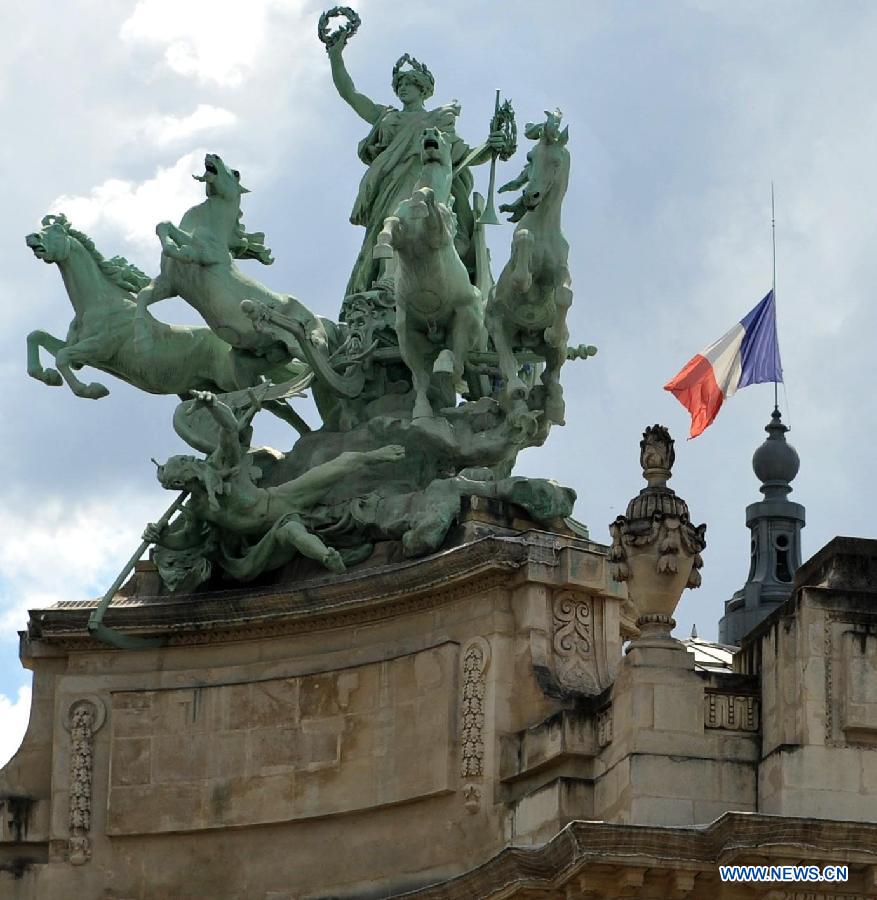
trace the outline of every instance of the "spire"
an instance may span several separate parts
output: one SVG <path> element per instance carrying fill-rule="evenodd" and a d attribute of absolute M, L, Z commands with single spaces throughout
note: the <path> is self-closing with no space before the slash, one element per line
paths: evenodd
<path fill-rule="evenodd" d="M 760 490 L 765 499 L 748 505 L 746 512 L 746 524 L 751 533 L 751 554 L 749 574 L 746 582 L 725 605 L 725 614 L 718 625 L 720 643 L 739 644 L 743 637 L 791 594 L 794 574 L 801 562 L 801 530 L 805 524 L 805 510 L 802 505 L 788 500 L 792 482 L 798 473 L 800 462 L 797 452 L 785 439 L 789 428 L 783 424 L 779 408 L 775 406 L 765 430 L 769 436 L 755 451 L 752 458 L 753 471 L 761 483 Z"/>

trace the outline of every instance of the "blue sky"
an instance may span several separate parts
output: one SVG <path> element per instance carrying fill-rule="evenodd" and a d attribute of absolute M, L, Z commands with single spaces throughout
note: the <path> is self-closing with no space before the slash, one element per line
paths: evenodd
<path fill-rule="evenodd" d="M 770 181 L 777 191 L 778 320 L 788 396 L 780 401 L 803 463 L 791 498 L 806 504 L 805 557 L 837 534 L 873 535 L 871 471 L 875 433 L 873 336 L 877 333 L 875 223 L 877 115 L 876 6 L 863 2 L 557 2 L 552 4 L 367 0 L 357 6 L 364 22 L 345 54 L 357 87 L 377 102 L 391 103 L 391 66 L 405 50 L 425 61 L 436 76 L 435 103 L 462 102 L 458 131 L 472 145 L 484 138 L 497 87 L 514 100 L 520 125 L 559 105 L 569 126 L 572 174 L 564 212 L 575 298 L 570 320 L 573 341 L 597 344 L 599 356 L 564 369 L 569 425 L 554 430 L 545 447 L 521 454 L 519 473 L 554 477 L 579 491 L 576 513 L 597 540 L 608 540 L 607 526 L 639 488 L 638 443 L 643 426 L 660 421 L 677 437 L 676 489 L 708 528 L 703 589 L 687 593 L 678 610 L 679 632 L 714 638 L 723 603 L 744 581 L 749 563 L 744 507 L 759 497 L 749 461 L 772 409 L 772 386 L 755 386 L 738 393 L 703 436 L 687 443 L 687 415 L 661 386 L 693 355 L 738 321 L 770 288 Z M 166 501 L 149 461 L 181 450 L 170 423 L 174 400 L 147 396 L 107 379 L 111 396 L 93 403 L 25 376 L 24 335 L 39 327 L 63 336 L 72 314 L 56 270 L 33 259 L 23 240 L 48 211 L 64 211 L 109 255 L 123 253 L 152 275 L 157 269 L 156 221 L 178 218 L 200 195 L 192 179 L 206 150 L 218 152 L 244 175 L 246 226 L 267 232 L 277 263 L 257 276 L 334 317 L 362 234 L 347 221 L 362 168 L 354 150 L 367 129 L 332 89 L 327 60 L 314 32 L 321 6 L 296 0 L 70 1 L 51 11 L 7 3 L 0 13 L 0 104 L 3 114 L 4 214 L 0 223 L 0 397 L 0 443 L 6 454 L 0 516 L 0 758 L 13 752 L 24 726 L 28 677 L 17 662 L 17 636 L 29 607 L 101 594 Z M 490 233 L 495 270 L 506 261 L 512 226 L 503 224 Z M 292 437 L 275 423 L 259 423 L 261 441 L 288 450 Z M 166 321 L 197 321 L 179 300 L 153 308 Z M 504 180 L 518 174 L 524 148 L 498 174 Z M 477 170 L 478 188 L 486 189 L 487 167 Z"/>

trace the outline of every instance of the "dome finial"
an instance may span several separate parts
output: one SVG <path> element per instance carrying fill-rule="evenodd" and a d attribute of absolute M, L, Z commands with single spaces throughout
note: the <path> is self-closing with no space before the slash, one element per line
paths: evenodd
<path fill-rule="evenodd" d="M 769 436 L 754 453 L 752 463 L 754 472 L 762 483 L 761 492 L 767 497 L 781 497 L 787 495 L 791 490 L 790 482 L 796 477 L 800 464 L 799 457 L 793 446 L 788 443 L 785 436 L 789 429 L 782 421 L 779 407 L 775 404 L 770 421 L 765 429 Z"/>

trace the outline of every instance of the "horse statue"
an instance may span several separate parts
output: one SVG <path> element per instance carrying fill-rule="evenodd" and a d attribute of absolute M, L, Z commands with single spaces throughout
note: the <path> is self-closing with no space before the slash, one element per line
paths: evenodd
<path fill-rule="evenodd" d="M 227 392 L 239 388 L 231 347 L 205 327 L 173 326 L 151 320 L 148 335 L 150 353 L 144 355 L 134 349 L 135 294 L 149 282 L 148 277 L 122 257 L 104 258 L 85 234 L 73 228 L 64 215 L 45 215 L 41 230 L 26 236 L 26 243 L 38 259 L 58 265 L 75 314 L 64 341 L 38 329 L 27 336 L 28 374 L 48 385 L 59 386 L 64 380 L 76 396 L 99 400 L 110 392 L 101 382 L 82 383 L 72 371 L 86 365 L 109 373 L 149 393 L 187 395 L 193 389 Z M 57 368 L 44 369 L 40 360 L 40 347 L 52 354 Z"/>
<path fill-rule="evenodd" d="M 484 344 L 482 293 L 471 284 L 467 270 L 455 248 L 456 218 L 451 208 L 452 165 L 450 144 L 444 134 L 435 127 L 423 131 L 421 146 L 422 171 L 412 197 L 399 205 L 394 216 L 387 217 L 377 240 L 373 255 L 377 259 L 397 257 L 394 285 L 396 306 L 396 329 L 401 357 L 411 372 L 415 398 L 412 419 L 434 417 L 433 408 L 427 395 L 432 374 L 451 375 L 454 391 L 463 394 L 469 389 L 463 378 L 465 365 L 470 351 Z"/>
<path fill-rule="evenodd" d="M 512 213 L 510 221 L 518 223 L 513 235 L 510 258 L 500 275 L 485 312 L 485 322 L 499 357 L 500 371 L 505 382 L 504 395 L 511 402 L 528 396 L 530 390 L 520 376 L 520 366 L 514 354 L 514 347 L 528 348 L 545 359 L 546 364 L 541 376 L 545 391 L 544 410 L 548 421 L 563 425 L 565 408 L 559 377 L 560 369 L 567 357 L 568 330 L 565 320 L 573 299 L 568 262 L 569 246 L 561 230 L 561 209 L 569 178 L 568 127 L 560 130 L 561 112 L 546 113 L 546 122 L 526 125 L 526 137 L 538 141 L 527 155 L 527 164 L 518 178 L 501 187 L 500 191 L 523 189 L 521 197 L 514 203 L 500 206 L 500 210 Z"/>
<path fill-rule="evenodd" d="M 121 256 L 105 259 L 88 236 L 75 229 L 63 215 L 46 215 L 40 231 L 26 236 L 26 242 L 36 257 L 58 266 L 75 313 L 65 341 L 39 329 L 27 336 L 27 371 L 30 376 L 52 387 L 66 382 L 76 396 L 97 400 L 110 393 L 106 386 L 98 382 L 84 384 L 72 371 L 87 365 L 112 375 L 146 392 L 162 395 L 176 394 L 185 399 L 194 389 L 221 393 L 226 403 L 238 406 L 248 402 L 247 388 L 266 378 L 276 383 L 263 392 L 263 407 L 302 432 L 309 430 L 301 418 L 284 400 L 309 385 L 313 373 L 301 363 L 278 364 L 256 359 L 240 359 L 237 351 L 206 327 L 169 325 L 148 317 L 148 347 L 135 347 L 136 292 L 148 284 L 150 278 Z M 185 420 L 185 433 L 174 420 L 179 433 L 191 443 L 197 422 Z M 40 359 L 40 348 L 52 354 L 57 368 L 43 368 Z"/>
<path fill-rule="evenodd" d="M 247 234 L 241 224 L 240 198 L 248 190 L 241 185 L 239 172 L 228 167 L 217 154 L 206 154 L 204 175 L 192 176 L 205 184 L 207 199 L 184 213 L 179 227 L 168 221 L 160 222 L 155 230 L 162 247 L 160 274 L 137 294 L 138 340 L 147 341 L 146 310 L 151 304 L 178 295 L 196 309 L 218 337 L 237 349 L 278 362 L 302 356 L 299 340 L 286 330 L 266 326 L 256 329 L 252 317 L 241 308 L 245 301 L 269 308 L 301 325 L 306 338 L 319 347 L 327 345 L 324 324 L 294 297 L 276 293 L 242 273 L 232 258 L 255 258 L 266 264 L 272 263 L 262 233 Z"/>

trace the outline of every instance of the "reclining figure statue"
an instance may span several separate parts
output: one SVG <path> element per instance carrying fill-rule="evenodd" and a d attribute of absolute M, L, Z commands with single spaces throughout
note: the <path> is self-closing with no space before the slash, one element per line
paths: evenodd
<path fill-rule="evenodd" d="M 215 555 L 221 567 L 236 580 L 247 581 L 287 562 L 299 554 L 315 560 L 334 573 L 346 570 L 341 554 L 307 529 L 301 516 L 321 501 L 328 489 L 344 476 L 375 463 L 400 461 L 406 452 L 402 447 L 391 445 L 364 452 L 344 452 L 280 486 L 264 488 L 256 485 L 261 473 L 248 456 L 246 436 L 251 419 L 260 406 L 254 391 L 253 402 L 240 421 L 231 409 L 210 392 L 192 392 L 198 406 L 208 409 L 219 426 L 219 446 L 203 461 L 191 456 L 174 456 L 158 467 L 157 478 L 164 488 L 190 492 L 181 516 L 165 530 L 149 523 L 144 531 L 144 539 L 168 551 L 198 551 L 195 556 Z M 156 551 L 156 561 L 160 569 L 174 569 L 174 556 Z M 173 589 L 170 579 L 161 571 L 166 584 Z M 171 565 L 163 566 L 163 556 Z"/>

